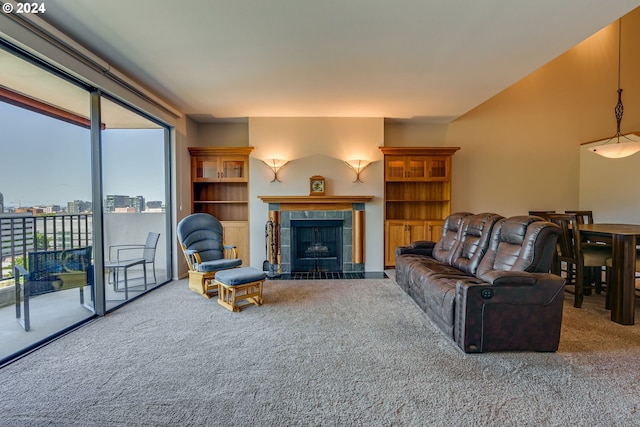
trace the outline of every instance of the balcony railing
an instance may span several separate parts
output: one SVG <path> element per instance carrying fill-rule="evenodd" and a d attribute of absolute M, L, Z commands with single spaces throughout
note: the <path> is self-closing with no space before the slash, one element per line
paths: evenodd
<path fill-rule="evenodd" d="M 2 273 L 0 277 L 0 287 L 7 285 L 6 280 L 13 282 L 13 273 L 11 268 L 5 268 L 15 264 L 16 260 L 31 251 L 54 250 L 62 250 L 90 246 L 92 242 L 92 214 L 69 214 L 36 216 L 24 215 L 0 214 L 0 235 L 2 266 Z"/>

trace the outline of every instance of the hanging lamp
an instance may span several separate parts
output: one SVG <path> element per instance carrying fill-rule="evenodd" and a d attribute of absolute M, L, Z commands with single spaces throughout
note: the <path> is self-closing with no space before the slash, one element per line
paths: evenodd
<path fill-rule="evenodd" d="M 617 93 L 618 95 L 618 100 L 614 110 L 617 126 L 616 134 L 612 137 L 604 140 L 595 141 L 598 145 L 589 148 L 589 151 L 607 158 L 622 158 L 630 156 L 640 151 L 640 132 L 634 132 L 622 135 L 620 130 L 624 109 L 622 101 L 622 89 L 620 84 L 621 66 L 621 18 L 618 22 L 618 85 Z"/>

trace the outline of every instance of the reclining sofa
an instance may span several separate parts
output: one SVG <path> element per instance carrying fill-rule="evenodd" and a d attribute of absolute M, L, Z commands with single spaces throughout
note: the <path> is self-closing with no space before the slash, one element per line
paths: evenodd
<path fill-rule="evenodd" d="M 445 219 L 441 238 L 437 242 L 419 241 L 396 249 L 396 282 L 418 305 L 441 331 L 458 345 L 465 353 L 477 353 L 495 351 L 556 351 L 559 343 L 563 304 L 564 278 L 549 273 L 560 232 L 559 226 L 534 216 L 517 216 L 508 218 L 492 213 L 473 214 L 459 211 Z"/>

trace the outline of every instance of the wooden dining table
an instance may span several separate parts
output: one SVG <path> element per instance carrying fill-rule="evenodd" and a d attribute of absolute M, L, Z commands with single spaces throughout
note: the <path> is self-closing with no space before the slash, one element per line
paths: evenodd
<path fill-rule="evenodd" d="M 609 279 L 610 287 L 607 291 L 610 295 L 611 320 L 622 325 L 634 325 L 635 299 L 636 248 L 638 236 L 640 238 L 640 225 L 634 224 L 618 224 L 596 223 L 594 224 L 580 224 L 579 228 L 583 241 L 591 240 L 611 242 L 612 248 L 612 266 Z"/>

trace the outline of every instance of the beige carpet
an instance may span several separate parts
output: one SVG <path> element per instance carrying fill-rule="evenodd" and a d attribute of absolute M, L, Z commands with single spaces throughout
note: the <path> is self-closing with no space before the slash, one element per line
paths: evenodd
<path fill-rule="evenodd" d="M 587 297 L 583 309 L 572 308 L 570 294 L 566 299 L 560 350 L 556 353 L 519 353 L 463 354 L 432 325 L 416 305 L 389 279 L 322 281 L 269 281 L 265 286 L 265 305 L 234 314 L 188 290 L 186 281 L 171 283 L 0 370 L 1 409 L 0 426 L 490 426 L 640 426 L 640 326 L 620 326 L 609 321 L 600 296 Z"/>

